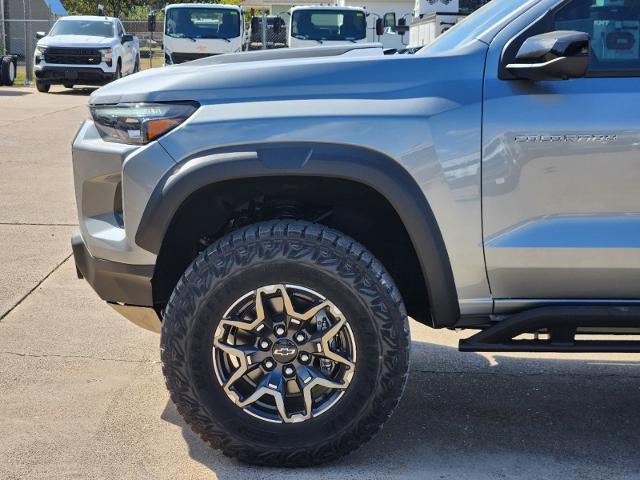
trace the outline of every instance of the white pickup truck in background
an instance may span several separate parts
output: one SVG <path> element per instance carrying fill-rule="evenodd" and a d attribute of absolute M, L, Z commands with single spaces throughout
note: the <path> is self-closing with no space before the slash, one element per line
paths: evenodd
<path fill-rule="evenodd" d="M 51 84 L 61 84 L 69 89 L 78 84 L 85 85 L 103 85 L 121 77 L 138 71 L 140 62 L 139 43 L 137 37 L 126 33 L 119 19 L 110 17 L 88 16 L 72 16 L 59 19 L 46 36 L 43 32 L 38 32 L 39 39 L 34 54 L 34 69 L 38 92 L 48 92 Z"/>

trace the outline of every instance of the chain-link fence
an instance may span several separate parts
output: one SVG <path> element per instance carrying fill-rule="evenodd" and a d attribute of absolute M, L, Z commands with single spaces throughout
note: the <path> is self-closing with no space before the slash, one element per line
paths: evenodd
<path fill-rule="evenodd" d="M 0 35 L 2 38 L 0 50 L 7 53 L 18 55 L 22 61 L 26 57 L 30 58 L 35 47 L 36 37 L 36 32 L 48 32 L 55 20 L 36 20 L 14 19 L 5 19 L 4 24 L 4 29 L 0 28 Z"/>
<path fill-rule="evenodd" d="M 156 31 L 152 32 L 149 31 L 149 22 L 146 20 L 121 20 L 126 33 L 135 35 L 139 41 L 141 59 L 142 63 L 141 67 L 146 67 L 143 59 L 148 59 L 148 67 L 155 66 L 154 59 L 163 59 L 162 43 L 163 39 L 162 23 L 159 23 L 160 28 L 156 28 Z"/>
<path fill-rule="evenodd" d="M 265 49 L 282 48 L 286 46 L 287 38 L 287 28 L 285 22 L 281 17 L 263 15 L 261 16 L 254 16 L 248 24 L 247 41 L 247 49 L 252 50 Z"/>
<path fill-rule="evenodd" d="M 26 71 L 26 80 L 31 81 L 33 77 L 33 65 L 31 61 L 37 40 L 36 37 L 37 32 L 48 32 L 55 22 L 54 19 L 35 20 L 15 19 L 5 19 L 3 23 L 0 19 L 0 53 L 13 54 L 18 56 L 19 66 L 25 65 Z"/>

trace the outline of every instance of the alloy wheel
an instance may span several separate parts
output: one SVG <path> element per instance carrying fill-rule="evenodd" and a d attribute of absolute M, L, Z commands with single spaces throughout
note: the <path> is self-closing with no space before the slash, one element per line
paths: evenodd
<path fill-rule="evenodd" d="M 321 294 L 302 286 L 279 284 L 259 288 L 242 296 L 227 310 L 214 335 L 213 362 L 217 380 L 233 403 L 249 414 L 265 421 L 280 423 L 297 423 L 316 417 L 332 408 L 344 394 L 352 379 L 356 366 L 356 343 L 349 322 L 338 308 Z"/>

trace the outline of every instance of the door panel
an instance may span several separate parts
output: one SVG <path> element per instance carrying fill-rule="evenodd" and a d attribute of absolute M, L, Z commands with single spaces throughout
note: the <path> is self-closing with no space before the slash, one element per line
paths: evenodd
<path fill-rule="evenodd" d="M 640 79 L 631 67 L 637 64 L 640 72 L 640 57 L 624 32 L 632 30 L 633 22 L 610 22 L 606 17 L 614 13 L 597 9 L 603 0 L 581 0 L 557 12 L 554 29 L 586 30 L 594 37 L 593 52 L 596 56 L 590 77 L 576 80 L 531 82 L 498 79 L 500 55 L 504 45 L 528 25 L 511 27 L 498 36 L 490 48 L 485 81 L 483 149 L 483 214 L 486 261 L 491 288 L 495 298 L 640 298 L 640 92 Z M 616 38 L 623 38 L 621 44 L 616 46 Z M 615 70 L 615 76 L 602 76 Z"/>

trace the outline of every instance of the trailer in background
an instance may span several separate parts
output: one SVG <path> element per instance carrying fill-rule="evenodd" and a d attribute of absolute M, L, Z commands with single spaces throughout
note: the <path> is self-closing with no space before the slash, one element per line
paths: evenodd
<path fill-rule="evenodd" d="M 409 32 L 409 49 L 418 49 L 431 43 L 439 36 L 454 26 L 461 21 L 467 16 L 490 1 L 491 0 L 416 0 L 413 16 L 413 20 L 408 28 Z"/>
<path fill-rule="evenodd" d="M 434 12 L 415 21 L 409 26 L 409 43 L 408 48 L 417 48 L 422 47 L 431 43 L 439 36 L 468 15 L 466 13 L 456 12 Z"/>

